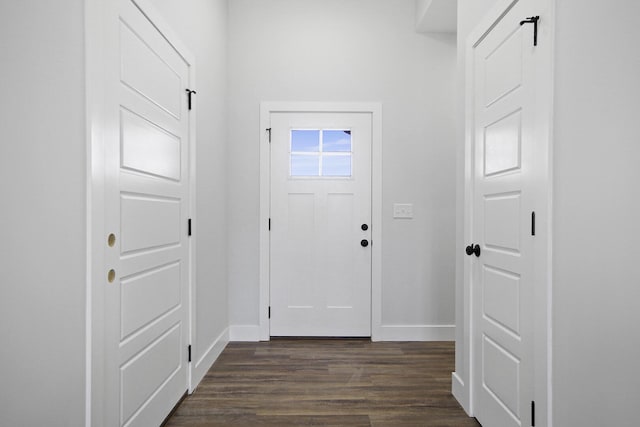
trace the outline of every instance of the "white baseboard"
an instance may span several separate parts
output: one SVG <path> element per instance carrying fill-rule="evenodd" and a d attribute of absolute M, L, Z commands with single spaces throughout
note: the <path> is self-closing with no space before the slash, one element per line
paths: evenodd
<path fill-rule="evenodd" d="M 229 341 L 229 328 L 226 328 L 214 341 L 199 359 L 197 359 L 192 369 L 191 380 L 191 386 L 189 392 L 192 393 L 224 349 Z"/>
<path fill-rule="evenodd" d="M 372 337 L 374 341 L 455 341 L 455 325 L 384 325 L 379 327 Z"/>
<path fill-rule="evenodd" d="M 231 325 L 229 329 L 230 341 L 243 342 L 257 342 L 261 340 L 260 327 L 259 325 Z"/>
<path fill-rule="evenodd" d="M 469 390 L 466 389 L 464 381 L 460 377 L 456 372 L 452 372 L 452 394 L 465 411 L 467 415 L 472 416 L 469 406 L 469 400 L 468 398 L 469 394 Z"/>
<path fill-rule="evenodd" d="M 372 340 L 377 341 L 455 341 L 455 325 L 387 325 L 377 328 L 377 333 L 373 333 Z M 254 342 L 261 341 L 260 325 L 231 325 L 229 328 L 229 340 L 240 342 Z"/>

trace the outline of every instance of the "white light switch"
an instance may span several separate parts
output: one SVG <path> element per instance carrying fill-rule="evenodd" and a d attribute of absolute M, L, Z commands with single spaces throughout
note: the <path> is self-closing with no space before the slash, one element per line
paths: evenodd
<path fill-rule="evenodd" d="M 393 217 L 396 218 L 405 218 L 409 219 L 413 218 L 413 204 L 405 204 L 395 203 L 393 206 Z"/>

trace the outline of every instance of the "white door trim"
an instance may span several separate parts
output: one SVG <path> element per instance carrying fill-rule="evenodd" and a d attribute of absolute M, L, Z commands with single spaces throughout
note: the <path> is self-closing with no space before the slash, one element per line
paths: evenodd
<path fill-rule="evenodd" d="M 270 176 L 269 133 L 265 130 L 270 127 L 270 113 L 301 112 L 321 112 L 370 113 L 372 117 L 372 232 L 371 238 L 372 260 L 372 311 L 371 328 L 372 340 L 379 340 L 382 332 L 381 317 L 382 312 L 381 297 L 382 287 L 381 283 L 382 229 L 382 105 L 378 103 L 333 103 L 311 102 L 261 102 L 260 107 L 260 202 L 259 217 L 260 221 L 259 234 L 260 267 L 259 280 L 259 340 L 267 341 L 270 339 L 268 314 L 269 300 L 270 255 L 268 222 L 270 215 Z"/>
<path fill-rule="evenodd" d="M 104 227 L 105 221 L 105 153 L 105 142 L 113 126 L 107 113 L 109 98 L 105 92 L 105 80 L 112 77 L 108 71 L 112 57 L 108 38 L 115 35 L 109 31 L 113 8 L 119 3 L 110 0 L 85 0 L 85 65 L 87 161 L 86 172 L 86 228 L 87 232 L 86 289 L 85 426 L 102 425 L 107 417 L 104 409 L 106 377 L 104 358 L 105 350 L 105 296 L 103 290 L 107 284 L 104 260 L 106 235 Z M 164 36 L 189 66 L 189 82 L 195 88 L 195 57 L 179 39 L 161 15 L 149 0 L 131 0 Z M 189 114 L 189 217 L 195 220 L 196 204 L 196 114 Z M 196 254 L 195 235 L 189 239 L 189 301 L 187 305 L 189 322 L 187 334 L 192 345 L 195 319 L 194 311 Z M 192 392 L 197 385 L 192 381 L 193 365 L 188 364 L 188 392 Z"/>
<path fill-rule="evenodd" d="M 539 145 L 534 156 L 535 170 L 533 178 L 536 210 L 536 242 L 534 246 L 535 270 L 534 274 L 535 292 L 534 329 L 535 333 L 533 362 L 535 374 L 534 381 L 534 397 L 536 404 L 536 425 L 552 427 L 552 367 L 551 363 L 552 339 L 551 320 L 552 298 L 552 166 L 553 62 L 555 20 L 555 0 L 541 0 L 536 6 L 540 19 L 538 27 L 538 45 L 535 52 L 538 59 L 536 101 L 536 140 Z M 473 157 L 475 140 L 474 123 L 474 49 L 504 16 L 520 0 L 499 0 L 466 40 L 465 57 L 466 61 L 465 78 L 465 110 L 464 229 L 463 236 L 465 245 L 473 240 L 472 228 L 474 187 L 473 189 L 474 166 Z M 454 372 L 452 376 L 452 392 L 469 415 L 474 416 L 473 384 L 474 379 L 473 314 L 471 279 L 471 259 L 463 254 L 456 254 L 464 257 L 463 296 L 463 326 L 462 359 L 463 373 Z"/>

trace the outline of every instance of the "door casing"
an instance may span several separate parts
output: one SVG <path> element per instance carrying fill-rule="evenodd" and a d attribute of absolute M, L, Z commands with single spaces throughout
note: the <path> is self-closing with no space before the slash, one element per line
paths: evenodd
<path fill-rule="evenodd" d="M 270 285 L 269 281 L 270 273 L 269 223 L 270 213 L 270 179 L 271 175 L 270 162 L 269 135 L 271 113 L 302 113 L 306 112 L 355 113 L 369 113 L 372 117 L 372 173 L 371 188 L 372 192 L 371 247 L 372 254 L 371 315 L 371 339 L 375 341 L 380 339 L 382 307 L 381 303 L 382 289 L 381 252 L 382 244 L 382 145 L 382 105 L 378 103 L 334 103 L 312 102 L 262 102 L 260 106 L 260 207 L 259 216 L 260 220 L 259 243 L 260 260 L 259 277 L 259 324 L 256 337 L 248 337 L 263 341 L 270 340 L 269 323 L 269 293 Z"/>
<path fill-rule="evenodd" d="M 553 70 L 553 48 L 555 25 L 555 0 L 538 1 L 536 14 L 540 15 L 538 26 L 538 43 L 536 47 L 537 65 L 535 73 L 537 86 L 535 106 L 536 112 L 535 138 L 537 142 L 533 161 L 535 166 L 532 178 L 536 217 L 536 234 L 534 248 L 535 265 L 533 275 L 534 289 L 534 348 L 533 361 L 535 376 L 533 382 L 536 413 L 536 425 L 550 427 L 552 423 L 551 353 L 552 265 L 552 156 Z M 467 245 L 473 240 L 473 215 L 474 191 L 473 187 L 475 142 L 474 121 L 474 49 L 504 16 L 519 0 L 499 0 L 467 38 L 465 52 L 466 66 L 465 75 L 464 216 L 463 238 Z M 475 352 L 473 345 L 474 326 L 473 321 L 473 291 L 471 287 L 472 267 L 471 258 L 459 252 L 463 259 L 464 270 L 462 295 L 457 294 L 456 298 L 462 298 L 463 311 L 460 325 L 464 331 L 456 359 L 460 359 L 461 372 L 454 372 L 452 376 L 452 392 L 468 414 L 474 416 L 473 382 L 478 373 L 474 372 Z"/>

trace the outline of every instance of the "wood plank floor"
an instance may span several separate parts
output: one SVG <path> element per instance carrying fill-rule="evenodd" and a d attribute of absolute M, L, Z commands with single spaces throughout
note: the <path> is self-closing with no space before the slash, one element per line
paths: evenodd
<path fill-rule="evenodd" d="M 253 343 L 229 343 L 194 393 L 185 399 L 167 423 L 167 427 L 256 426 L 447 426 L 453 427 L 480 426 L 474 419 L 468 417 L 451 394 L 451 373 L 454 369 L 454 342 L 372 342 L 360 339 L 331 340 L 327 339 L 276 339 L 269 342 Z"/>

